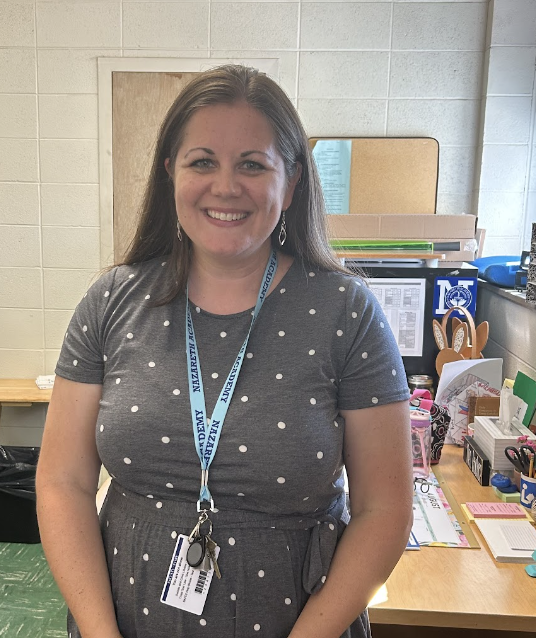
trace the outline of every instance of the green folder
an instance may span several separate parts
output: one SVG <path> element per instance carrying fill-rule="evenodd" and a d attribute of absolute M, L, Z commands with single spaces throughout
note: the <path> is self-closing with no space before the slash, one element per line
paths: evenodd
<path fill-rule="evenodd" d="M 525 402 L 528 406 L 525 416 L 522 422 L 526 427 L 528 427 L 536 410 L 536 381 L 530 377 L 519 371 L 518 372 L 514 382 L 513 390 L 513 394 L 517 396 Z"/>
<path fill-rule="evenodd" d="M 388 251 L 402 250 L 409 251 L 424 251 L 433 252 L 433 242 L 411 240 L 407 241 L 393 240 L 367 240 L 345 239 L 332 239 L 330 243 L 333 248 L 339 250 L 374 250 L 379 251 L 383 250 Z"/>

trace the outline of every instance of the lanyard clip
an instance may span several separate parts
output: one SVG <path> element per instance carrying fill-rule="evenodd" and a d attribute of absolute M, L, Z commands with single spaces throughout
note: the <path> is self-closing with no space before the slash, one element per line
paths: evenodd
<path fill-rule="evenodd" d="M 204 500 L 198 500 L 197 505 L 197 512 L 203 512 L 209 510 L 212 512 L 214 511 L 214 502 L 212 498 L 211 497 L 210 501 Z"/>
<path fill-rule="evenodd" d="M 210 493 L 208 489 L 208 469 L 201 468 L 201 482 L 200 497 L 197 503 L 197 511 L 199 512 L 208 511 L 206 510 L 214 511 L 214 502 Z"/>

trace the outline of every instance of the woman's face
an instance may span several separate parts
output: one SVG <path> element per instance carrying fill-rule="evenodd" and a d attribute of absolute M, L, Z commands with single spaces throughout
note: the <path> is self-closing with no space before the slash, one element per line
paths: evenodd
<path fill-rule="evenodd" d="M 288 183 L 286 178 L 283 159 L 277 149 L 271 125 L 264 115 L 244 102 L 223 104 L 204 107 L 196 111 L 185 128 L 183 142 L 178 151 L 173 174 L 176 210 L 182 228 L 194 244 L 194 253 L 197 257 L 242 258 L 257 254 L 264 259 L 269 250 L 270 236 L 279 221 L 281 212 L 290 205 L 300 169 Z M 166 169 L 170 165 L 166 159 Z"/>

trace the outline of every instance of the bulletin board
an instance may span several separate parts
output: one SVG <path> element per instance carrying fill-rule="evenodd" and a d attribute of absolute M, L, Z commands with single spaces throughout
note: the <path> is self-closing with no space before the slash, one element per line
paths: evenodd
<path fill-rule="evenodd" d="M 350 196 L 349 205 L 349 214 L 434 214 L 436 210 L 438 177 L 439 171 L 439 144 L 434 138 L 351 138 Z M 310 138 L 310 145 L 312 149 L 320 139 L 338 139 L 332 138 Z"/>

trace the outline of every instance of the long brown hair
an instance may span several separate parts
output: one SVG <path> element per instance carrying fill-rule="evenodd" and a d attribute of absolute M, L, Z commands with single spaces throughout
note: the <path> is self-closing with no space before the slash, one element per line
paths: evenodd
<path fill-rule="evenodd" d="M 299 260 L 328 271 L 349 272 L 340 265 L 329 246 L 327 235 L 325 206 L 319 179 L 307 138 L 298 114 L 284 91 L 269 77 L 255 69 L 239 65 L 224 65 L 199 74 L 180 93 L 169 110 L 160 128 L 151 170 L 144 196 L 138 228 L 123 261 L 117 265 L 138 263 L 158 257 L 166 257 L 166 265 L 163 271 L 166 283 L 156 305 L 166 304 L 185 290 L 188 277 L 191 253 L 191 241 L 182 230 L 182 242 L 177 239 L 177 216 L 175 207 L 173 182 L 165 167 L 165 159 L 170 159 L 168 168 L 172 174 L 187 123 L 196 111 L 205 106 L 243 101 L 260 111 L 271 124 L 274 132 L 276 145 L 283 159 L 287 181 L 295 174 L 299 162 L 302 167 L 301 178 L 295 189 L 293 199 L 286 213 L 287 240 L 282 248 L 278 245 L 279 224 L 272 234 L 272 246 Z"/>

